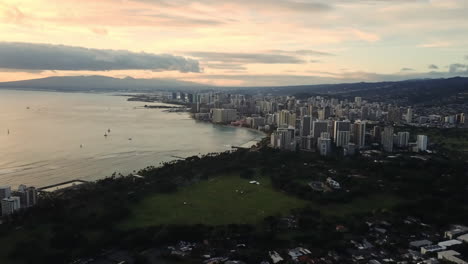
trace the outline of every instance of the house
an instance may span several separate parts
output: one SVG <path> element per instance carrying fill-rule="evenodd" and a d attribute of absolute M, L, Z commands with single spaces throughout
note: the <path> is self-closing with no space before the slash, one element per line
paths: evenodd
<path fill-rule="evenodd" d="M 341 187 L 339 183 L 331 178 L 332 177 L 328 177 L 326 181 L 327 181 L 327 183 L 331 188 L 336 189 L 341 189 Z"/>
<path fill-rule="evenodd" d="M 459 252 L 452 250 L 448 250 L 446 251 L 442 251 L 437 253 L 438 259 L 447 261 L 459 264 L 468 264 L 468 262 L 466 261 L 461 258 L 461 254 Z"/>
<path fill-rule="evenodd" d="M 460 225 L 453 225 L 450 230 L 446 231 L 444 235 L 446 239 L 447 238 L 450 239 L 454 239 L 455 237 L 463 235 L 468 233 L 468 227 Z"/>
<path fill-rule="evenodd" d="M 276 251 L 271 251 L 270 250 L 269 255 L 272 260 L 274 264 L 278 263 L 284 260 Z"/>
<path fill-rule="evenodd" d="M 411 243 L 409 244 L 411 248 L 418 248 L 418 249 L 422 247 L 432 245 L 432 242 L 428 240 L 420 240 L 416 241 L 409 242 Z"/>
<path fill-rule="evenodd" d="M 462 242 L 458 240 L 454 239 L 450 240 L 444 241 L 438 243 L 438 245 L 448 248 L 456 245 L 462 244 Z"/>
<path fill-rule="evenodd" d="M 468 243 L 468 234 L 466 234 L 464 235 L 459 236 L 458 235 L 457 240 L 467 243 Z"/>
<path fill-rule="evenodd" d="M 300 257 L 311 253 L 308 249 L 300 247 L 297 248 L 289 250 L 288 254 L 293 260 L 297 260 Z"/>
<path fill-rule="evenodd" d="M 421 247 L 421 254 L 435 253 L 436 252 L 443 251 L 447 249 L 445 246 L 437 245 L 427 245 L 429 246 L 425 246 Z"/>

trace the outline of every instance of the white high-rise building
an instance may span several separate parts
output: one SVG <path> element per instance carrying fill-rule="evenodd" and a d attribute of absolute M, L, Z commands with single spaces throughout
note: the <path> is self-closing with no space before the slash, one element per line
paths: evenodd
<path fill-rule="evenodd" d="M 237 110 L 235 109 L 212 109 L 212 121 L 215 123 L 228 123 L 237 120 Z"/>
<path fill-rule="evenodd" d="M 418 135 L 417 138 L 417 147 L 419 151 L 425 151 L 427 150 L 428 138 L 426 135 Z"/>
<path fill-rule="evenodd" d="M 296 125 L 296 114 L 291 112 L 287 110 L 282 110 L 279 114 L 279 119 L 278 126 L 281 127 L 290 127 L 288 126 L 295 127 Z"/>
<path fill-rule="evenodd" d="M 11 214 L 16 211 L 20 209 L 20 197 L 13 196 L 11 197 L 2 199 L 1 202 L 2 212 L 2 216 L 10 215 Z"/>

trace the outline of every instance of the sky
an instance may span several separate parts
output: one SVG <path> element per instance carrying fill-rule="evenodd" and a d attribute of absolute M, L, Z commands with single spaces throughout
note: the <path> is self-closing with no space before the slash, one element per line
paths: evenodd
<path fill-rule="evenodd" d="M 102 75 L 120 78 L 165 78 L 223 86 L 253 86 L 296 85 L 369 81 L 392 81 L 417 78 L 443 78 L 468 75 L 468 0 L 216 0 L 0 0 L 0 82 L 56 76 L 85 75 Z"/>

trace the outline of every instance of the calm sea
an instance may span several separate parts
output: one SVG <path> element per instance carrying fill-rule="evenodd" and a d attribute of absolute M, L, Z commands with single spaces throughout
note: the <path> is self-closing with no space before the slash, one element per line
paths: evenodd
<path fill-rule="evenodd" d="M 252 130 L 213 125 L 192 120 L 187 113 L 169 113 L 159 109 L 143 109 L 143 102 L 128 102 L 125 97 L 106 94 L 67 93 L 0 90 L 0 185 L 12 185 L 15 189 L 20 183 L 39 187 L 75 179 L 94 180 L 108 176 L 115 172 L 125 174 L 149 166 L 158 166 L 161 162 L 173 160 L 177 157 L 183 157 L 227 150 L 233 145 L 238 146 L 261 138 L 263 134 Z"/>

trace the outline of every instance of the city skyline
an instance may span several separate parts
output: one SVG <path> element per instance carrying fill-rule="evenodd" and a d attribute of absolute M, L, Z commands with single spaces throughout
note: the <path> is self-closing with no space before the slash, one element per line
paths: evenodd
<path fill-rule="evenodd" d="M 468 36 L 463 33 L 468 24 L 466 17 L 468 2 L 455 0 L 379 1 L 375 0 L 357 1 L 281 1 L 266 0 L 244 1 L 150 1 L 146 0 L 116 1 L 73 1 L 23 1 L 5 0 L 0 5 L 0 67 L 0 81 L 9 81 L 56 76 L 83 75 L 102 75 L 114 77 L 155 78 L 174 79 L 212 85 L 231 86 L 293 85 L 369 81 L 389 81 L 418 78 L 441 78 L 457 76 L 468 76 Z"/>

